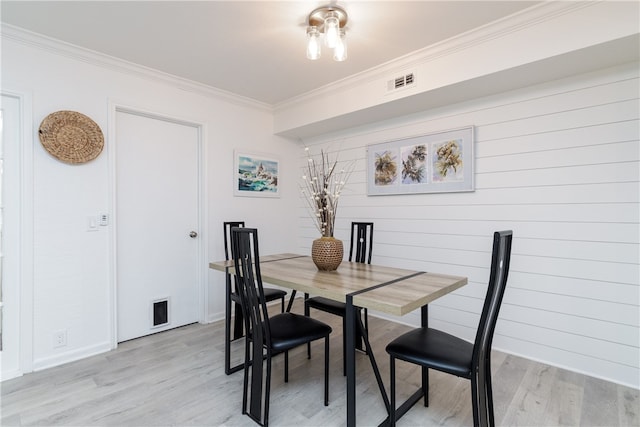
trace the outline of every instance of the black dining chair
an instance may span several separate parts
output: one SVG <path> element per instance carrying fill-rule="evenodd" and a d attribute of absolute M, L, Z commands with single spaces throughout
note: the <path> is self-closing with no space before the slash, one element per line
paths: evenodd
<path fill-rule="evenodd" d="M 387 345 L 386 350 L 390 356 L 390 370 L 391 374 L 389 424 L 394 427 L 396 420 L 396 409 L 395 360 L 399 359 L 422 367 L 422 389 L 424 393 L 424 405 L 428 407 L 428 368 L 471 380 L 471 388 L 474 426 L 495 426 L 492 397 L 490 357 L 493 336 L 508 277 L 512 238 L 512 231 L 494 232 L 492 259 L 488 287 L 475 339 L 472 343 L 438 330 L 427 327 L 412 330 L 400 336 Z M 410 404 L 402 410 L 409 410 Z"/>
<path fill-rule="evenodd" d="M 287 312 L 269 316 L 262 282 L 259 258 L 258 234 L 256 229 L 235 227 L 231 229 L 232 235 L 232 250 L 238 289 L 245 321 L 245 328 L 248 332 L 245 349 L 244 378 L 242 412 L 261 425 L 268 426 L 269 414 L 269 402 L 271 379 L 272 358 L 275 354 L 284 353 L 284 381 L 288 383 L 288 353 L 290 349 L 324 338 L 325 350 L 324 396 L 324 405 L 328 407 L 329 355 L 329 338 L 332 328 L 323 322 L 305 316 Z M 264 360 L 266 358 L 266 375 L 263 375 Z M 251 385 L 249 394 L 249 378 Z"/>
<path fill-rule="evenodd" d="M 235 305 L 234 310 L 234 324 L 233 339 L 230 332 L 231 326 L 231 319 L 228 315 L 225 320 L 226 347 L 225 356 L 225 373 L 229 374 L 242 369 L 242 364 L 238 365 L 232 368 L 230 365 L 230 342 L 238 339 L 244 336 L 243 327 L 243 314 L 240 306 L 241 300 L 237 290 L 237 284 L 235 276 L 229 274 L 226 279 L 230 285 L 229 296 L 226 300 L 226 313 L 230 313 L 232 301 Z M 230 231 L 232 227 L 245 227 L 245 221 L 230 221 L 223 224 L 225 260 L 230 260 L 231 250 L 231 235 Z M 266 302 L 281 300 L 281 311 L 284 311 L 284 303 L 287 292 L 283 290 L 271 288 L 264 288 L 264 296 Z"/>
<path fill-rule="evenodd" d="M 373 229 L 373 222 L 352 222 L 351 229 L 349 257 L 349 261 L 370 264 L 372 255 Z M 305 315 L 309 317 L 311 308 L 330 313 L 339 316 L 343 318 L 343 349 L 346 349 L 346 325 L 344 320 L 346 315 L 346 305 L 345 303 L 318 296 L 310 297 L 305 293 Z M 366 352 L 363 347 L 362 340 L 363 331 L 360 328 L 360 322 L 356 322 L 357 331 L 356 338 L 357 348 L 362 351 Z M 364 330 L 368 329 L 368 312 L 366 308 L 357 307 L 357 316 L 362 317 L 364 311 Z M 346 357 L 343 357 L 343 371 L 346 376 Z"/>

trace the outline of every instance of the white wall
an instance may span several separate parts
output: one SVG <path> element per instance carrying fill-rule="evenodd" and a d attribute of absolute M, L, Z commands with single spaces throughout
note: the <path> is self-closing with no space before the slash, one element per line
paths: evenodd
<path fill-rule="evenodd" d="M 348 240 L 348 224 L 353 220 L 369 220 L 375 222 L 373 263 L 468 276 L 470 284 L 430 305 L 430 325 L 473 339 L 488 279 L 492 232 L 511 228 L 514 232 L 510 277 L 494 341 L 495 348 L 639 388 L 640 369 L 639 201 L 640 197 L 639 84 L 638 63 L 631 64 L 428 111 L 374 125 L 306 140 L 314 153 L 323 147 L 340 152 L 340 159 L 357 161 L 357 169 L 346 187 L 338 213 L 336 237 Z M 476 192 L 464 193 L 383 196 L 366 196 L 366 145 L 470 125 L 475 126 Z M 299 252 L 308 252 L 317 233 L 301 203 Z M 399 320 L 419 324 L 417 312 Z"/>
<path fill-rule="evenodd" d="M 86 233 L 87 216 L 111 211 L 111 181 L 108 158 L 110 135 L 110 104 L 123 105 L 203 124 L 205 130 L 206 200 L 208 215 L 200 235 L 207 239 L 206 262 L 223 258 L 221 222 L 242 219 L 260 229 L 262 249 L 265 253 L 289 251 L 295 246 L 295 233 L 287 233 L 296 217 L 297 192 L 295 180 L 296 145 L 273 135 L 271 108 L 229 96 L 194 91 L 182 81 L 172 85 L 172 79 L 153 72 L 148 72 L 28 34 L 3 29 L 2 52 L 2 89 L 28 95 L 32 101 L 33 132 L 23 142 L 33 146 L 33 163 L 25 166 L 32 171 L 34 184 L 33 196 L 33 282 L 11 285 L 33 290 L 33 325 L 23 324 L 25 336 L 33 332 L 33 369 L 39 369 L 110 349 L 111 343 L 112 309 L 109 304 L 111 280 L 109 226 L 97 232 Z M 65 109 L 78 111 L 92 118 L 105 134 L 105 151 L 94 161 L 81 165 L 69 165 L 56 160 L 43 149 L 37 136 L 37 129 L 47 114 Z M 233 150 L 238 149 L 272 153 L 281 159 L 282 198 L 274 199 L 233 197 Z M 224 311 L 224 276 L 202 265 L 208 291 L 207 320 L 221 319 Z M 53 349 L 52 334 L 58 330 L 68 330 L 68 346 Z"/>

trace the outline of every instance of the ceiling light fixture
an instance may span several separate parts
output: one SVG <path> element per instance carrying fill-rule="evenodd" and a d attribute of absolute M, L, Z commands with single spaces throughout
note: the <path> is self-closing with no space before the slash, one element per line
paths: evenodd
<path fill-rule="evenodd" d="M 346 33 L 344 28 L 347 22 L 348 18 L 346 11 L 340 7 L 335 5 L 321 7 L 314 10 L 309 14 L 307 30 L 307 59 L 315 60 L 321 57 L 321 48 L 320 35 L 324 33 L 324 44 L 328 47 L 334 49 L 333 59 L 337 61 L 343 61 L 347 59 Z"/>

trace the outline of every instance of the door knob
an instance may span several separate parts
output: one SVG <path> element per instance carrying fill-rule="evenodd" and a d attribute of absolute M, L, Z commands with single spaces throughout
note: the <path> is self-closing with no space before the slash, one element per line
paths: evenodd
<path fill-rule="evenodd" d="M 198 232 L 192 231 L 189 234 L 189 236 L 192 238 L 196 238 L 198 234 L 196 233 Z"/>

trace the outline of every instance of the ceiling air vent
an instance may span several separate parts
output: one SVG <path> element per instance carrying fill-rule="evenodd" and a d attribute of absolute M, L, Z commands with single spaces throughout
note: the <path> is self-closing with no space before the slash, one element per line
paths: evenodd
<path fill-rule="evenodd" d="M 393 79 L 388 81 L 387 88 L 387 92 L 391 92 L 396 90 L 401 89 L 414 84 L 415 80 L 413 72 L 405 75 L 397 77 Z"/>
<path fill-rule="evenodd" d="M 413 84 L 414 80 L 414 76 L 412 72 L 411 74 L 407 74 L 405 77 L 405 85 L 409 85 Z"/>

